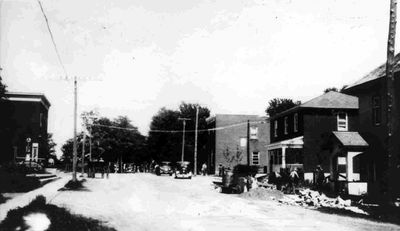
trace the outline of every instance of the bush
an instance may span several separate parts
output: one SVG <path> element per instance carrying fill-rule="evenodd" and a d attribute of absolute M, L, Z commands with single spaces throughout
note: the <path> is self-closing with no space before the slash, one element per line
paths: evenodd
<path fill-rule="evenodd" d="M 17 226 L 23 229 L 22 230 L 26 229 L 23 219 L 23 217 L 29 214 L 39 212 L 46 214 L 49 219 L 51 223 L 47 230 L 50 231 L 62 231 L 77 230 L 75 231 L 85 230 L 114 231 L 115 229 L 106 226 L 101 222 L 97 220 L 73 214 L 64 208 L 61 208 L 50 204 L 46 204 L 46 199 L 42 196 L 38 196 L 28 205 L 21 208 L 19 207 L 8 212 L 7 216 L 0 225 L 0 230 L 17 230 Z"/>

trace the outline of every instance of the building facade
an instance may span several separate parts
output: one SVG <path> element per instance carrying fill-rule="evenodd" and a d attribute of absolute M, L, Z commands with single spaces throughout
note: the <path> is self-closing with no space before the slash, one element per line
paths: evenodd
<path fill-rule="evenodd" d="M 238 164 L 246 164 L 259 166 L 260 172 L 264 172 L 264 167 L 266 167 L 268 162 L 266 146 L 269 142 L 269 121 L 266 117 L 262 117 L 255 115 L 240 115 L 218 114 L 207 119 L 209 134 L 209 138 L 207 146 L 208 158 L 210 169 L 214 169 L 216 174 L 220 164 L 226 168 L 232 168 Z"/>
<path fill-rule="evenodd" d="M 340 93 L 332 91 L 281 113 L 275 116 L 270 119 L 271 126 L 271 142 L 268 146 L 269 160 L 269 167 L 270 171 L 278 172 L 282 169 L 288 168 L 289 169 L 298 168 L 305 180 L 314 181 L 314 172 L 317 166 L 321 166 L 326 175 L 330 175 L 337 180 L 360 180 L 359 171 L 359 163 L 358 158 L 354 159 L 354 157 L 359 156 L 367 145 L 362 138 L 357 132 L 358 124 L 358 98 Z M 352 144 L 351 139 L 360 141 Z"/>
<path fill-rule="evenodd" d="M 48 114 L 50 104 L 46 97 L 42 94 L 18 93 L 8 92 L 3 100 L 0 101 L 0 108 L 1 114 L 0 123 L 0 163 L 28 160 L 31 161 L 38 161 L 46 156 L 45 152 L 47 144 Z"/>
<path fill-rule="evenodd" d="M 399 127 L 392 132 L 393 140 L 392 147 L 394 158 L 388 160 L 387 147 L 388 130 L 387 125 L 388 119 L 387 110 L 386 77 L 386 65 L 382 64 L 362 78 L 346 88 L 344 91 L 347 94 L 353 95 L 359 97 L 359 124 L 360 122 L 359 132 L 369 144 L 369 148 L 366 152 L 365 172 L 366 178 L 369 183 L 369 192 L 382 195 L 390 187 L 394 188 L 398 195 L 400 194 L 400 188 L 398 181 L 400 174 L 400 141 L 400 131 Z M 400 110 L 400 63 L 400 55 L 396 55 L 395 76 L 395 97 L 397 100 L 393 106 L 395 110 L 393 111 L 397 121 L 400 121 L 399 108 Z M 389 171 L 389 161 L 394 162 L 390 165 L 394 167 L 393 171 Z"/>

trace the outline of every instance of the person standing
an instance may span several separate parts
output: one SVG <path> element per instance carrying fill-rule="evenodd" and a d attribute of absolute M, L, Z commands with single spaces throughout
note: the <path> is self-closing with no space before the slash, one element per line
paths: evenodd
<path fill-rule="evenodd" d="M 207 173 L 207 167 L 206 163 L 203 163 L 201 170 L 204 177 Z"/>
<path fill-rule="evenodd" d="M 324 172 L 321 166 L 319 164 L 316 169 L 316 182 L 317 190 L 320 191 L 322 190 L 323 184 L 325 179 Z"/>
<path fill-rule="evenodd" d="M 289 178 L 289 184 L 290 190 L 294 193 L 299 181 L 299 176 L 297 172 L 297 168 L 294 168 L 291 172 Z"/>

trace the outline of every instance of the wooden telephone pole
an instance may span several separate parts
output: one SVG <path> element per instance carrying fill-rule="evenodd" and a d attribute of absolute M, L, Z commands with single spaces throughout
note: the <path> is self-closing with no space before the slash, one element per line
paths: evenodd
<path fill-rule="evenodd" d="M 185 131 L 186 121 L 191 119 L 185 118 L 179 118 L 177 119 L 183 121 L 183 129 L 182 144 L 182 149 L 181 160 L 183 163 L 184 159 L 184 154 L 185 138 Z"/>
<path fill-rule="evenodd" d="M 393 133 L 398 131 L 397 110 L 395 95 L 394 76 L 394 67 L 395 63 L 394 59 L 395 53 L 395 38 L 396 32 L 397 10 L 397 0 L 390 0 L 390 15 L 389 28 L 387 50 L 386 74 L 387 106 L 387 127 L 388 131 L 387 142 L 387 147 L 388 175 L 386 176 L 388 185 L 387 189 L 390 197 L 394 196 L 394 187 L 398 179 L 396 177 L 397 160 L 394 145 L 395 145 L 396 141 L 394 140 Z"/>
<path fill-rule="evenodd" d="M 77 162 L 77 80 L 75 75 L 74 80 L 74 132 L 73 151 L 73 173 L 73 182 L 76 182 L 77 180 L 76 168 Z"/>
<path fill-rule="evenodd" d="M 196 177 L 197 173 L 197 148 L 198 132 L 198 119 L 199 111 L 199 107 L 197 104 L 196 108 L 196 112 L 195 125 L 195 139 L 194 156 L 194 174 Z"/>

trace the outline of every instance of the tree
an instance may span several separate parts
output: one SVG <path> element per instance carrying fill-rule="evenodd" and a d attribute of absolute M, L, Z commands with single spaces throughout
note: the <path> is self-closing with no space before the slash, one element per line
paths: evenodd
<path fill-rule="evenodd" d="M 2 78 L 0 75 L 0 99 L 4 98 L 6 91 L 6 87 L 7 87 L 6 85 L 2 83 Z M 0 71 L 2 70 L 0 67 Z"/>
<path fill-rule="evenodd" d="M 47 161 L 49 158 L 53 158 L 51 159 L 55 160 L 57 159 L 55 148 L 56 144 L 53 139 L 53 135 L 52 133 L 48 133 L 47 135 L 46 150 L 45 152 L 46 158 Z"/>
<path fill-rule="evenodd" d="M 208 108 L 195 104 L 182 102 L 179 107 L 179 110 L 175 110 L 167 109 L 164 107 L 159 110 L 156 115 L 153 116 L 150 126 L 151 131 L 150 131 L 148 139 L 148 147 L 151 157 L 157 161 L 169 161 L 173 162 L 180 161 L 182 144 L 182 122 L 177 119 L 180 117 L 191 119 L 186 122 L 185 145 L 185 160 L 193 162 L 194 158 L 194 147 L 195 125 L 196 107 L 199 107 L 198 126 L 199 131 L 207 128 L 206 118 L 210 117 L 210 112 Z M 206 145 L 207 141 L 207 132 L 198 132 L 198 167 L 203 163 L 207 161 Z M 161 131 L 172 131 L 170 132 L 159 132 Z"/>
<path fill-rule="evenodd" d="M 242 161 L 243 157 L 243 153 L 241 149 L 240 149 L 238 145 L 235 152 L 230 151 L 229 147 L 226 147 L 224 151 L 223 150 L 223 155 L 230 168 L 232 168 L 232 165 L 233 163 L 235 167 L 237 165 Z"/>
<path fill-rule="evenodd" d="M 325 93 L 327 93 L 331 91 L 338 92 L 342 93 L 346 88 L 348 85 L 343 85 L 342 88 L 339 89 L 335 87 L 330 87 L 325 89 L 324 92 Z"/>
<path fill-rule="evenodd" d="M 276 115 L 293 107 L 297 106 L 301 104 L 300 100 L 295 102 L 291 99 L 283 98 L 275 98 L 269 101 L 269 103 L 268 108 L 267 106 L 266 113 L 270 116 L 268 117 L 272 117 Z"/>
<path fill-rule="evenodd" d="M 92 159 L 104 159 L 105 161 L 131 163 L 131 162 L 140 163 L 146 161 L 148 157 L 146 149 L 146 140 L 145 136 L 141 135 L 137 128 L 131 124 L 131 122 L 127 116 L 120 116 L 112 120 L 108 118 L 96 116 L 92 117 L 86 116 L 93 113 L 89 112 L 90 113 L 84 113 L 84 121 L 90 129 L 90 135 L 92 139 Z M 69 161 L 72 157 L 72 150 L 73 140 L 69 139 L 62 147 L 63 159 Z M 82 150 L 83 133 L 81 133 L 77 136 L 78 146 L 78 152 Z M 89 142 L 85 142 L 85 152 L 89 153 Z"/>
<path fill-rule="evenodd" d="M 7 91 L 7 87 L 6 85 L 2 83 L 2 79 L 0 75 L 0 99 L 3 99 L 5 95 L 5 94 Z M 0 69 L 1 71 L 1 67 Z"/>
<path fill-rule="evenodd" d="M 338 92 L 338 89 L 335 87 L 328 87 L 330 88 L 326 88 L 324 91 L 324 93 L 327 93 L 331 91 Z"/>

